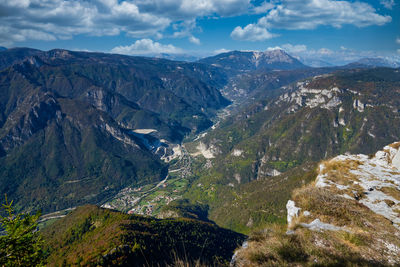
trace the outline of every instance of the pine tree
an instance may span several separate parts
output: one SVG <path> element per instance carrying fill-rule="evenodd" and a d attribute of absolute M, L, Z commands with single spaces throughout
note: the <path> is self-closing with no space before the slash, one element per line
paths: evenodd
<path fill-rule="evenodd" d="M 24 214 L 14 214 L 14 209 L 12 206 L 13 201 L 9 202 L 6 196 L 5 204 L 2 204 L 2 209 L 7 213 L 4 217 L 0 215 L 0 266 L 43 266 L 45 262 L 45 255 L 43 247 L 44 242 L 38 231 L 38 220 L 40 216 L 39 212 L 34 215 Z"/>

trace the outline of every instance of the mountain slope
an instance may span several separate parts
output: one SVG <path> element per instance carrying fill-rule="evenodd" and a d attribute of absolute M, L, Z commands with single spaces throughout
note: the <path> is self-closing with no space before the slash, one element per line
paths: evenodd
<path fill-rule="evenodd" d="M 254 159 L 259 161 L 257 165 L 269 164 L 271 166 L 292 162 L 296 165 L 309 160 L 315 161 L 347 151 L 359 153 L 371 153 L 377 147 L 395 140 L 400 133 L 398 128 L 389 125 L 396 125 L 400 118 L 398 109 L 400 98 L 399 92 L 400 76 L 398 70 L 390 69 L 375 69 L 373 70 L 361 70 L 343 71 L 330 75 L 318 76 L 292 85 L 284 88 L 284 93 L 275 99 L 257 102 L 233 118 L 229 118 L 216 129 L 197 142 L 204 143 L 205 147 L 213 151 L 212 157 L 224 157 L 228 160 Z M 243 153 L 233 153 L 238 149 Z M 283 165 L 279 170 L 286 170 Z"/>
<path fill-rule="evenodd" d="M 296 59 L 292 57 L 282 50 L 276 48 L 276 50 L 261 52 L 257 52 L 233 51 L 202 59 L 198 61 L 198 62 L 220 67 L 229 72 L 230 73 L 237 73 L 249 71 L 260 70 L 288 70 L 306 68 L 308 67 L 306 66 Z"/>
<path fill-rule="evenodd" d="M 59 266 L 63 264 L 98 266 L 164 266 L 173 264 L 176 259 L 185 260 L 192 263 L 198 261 L 209 266 L 214 265 L 227 266 L 234 249 L 244 240 L 244 236 L 228 230 L 220 228 L 213 224 L 189 219 L 167 219 L 163 220 L 126 214 L 93 206 L 83 206 L 78 208 L 63 218 L 55 222 L 42 231 L 50 251 L 48 266 Z"/>
<path fill-rule="evenodd" d="M 0 50 L 0 70 L 9 67 L 14 64 L 20 62 L 24 60 L 28 57 L 34 56 L 43 53 L 42 51 L 36 49 L 26 48 L 9 48 L 11 49 Z"/>
<path fill-rule="evenodd" d="M 10 66 L 0 71 L 0 176 L 0 194 L 7 193 L 18 205 L 20 209 L 42 209 L 46 212 L 86 203 L 101 203 L 127 186 L 156 182 L 165 178 L 167 167 L 159 158 L 171 152 L 173 144 L 180 142 L 186 134 L 203 130 L 211 125 L 211 118 L 217 110 L 229 103 L 216 89 L 225 79 L 216 68 L 194 63 L 173 62 L 166 60 L 95 53 L 75 52 L 60 50 L 42 51 L 22 48 L 8 50 L 0 53 L 0 59 Z"/>
<path fill-rule="evenodd" d="M 7 194 L 19 207 L 30 210 L 43 209 L 45 212 L 67 208 L 83 203 L 97 203 L 115 194 L 127 184 L 140 184 L 158 181 L 166 176 L 166 166 L 154 155 L 143 146 L 141 142 L 122 128 L 105 113 L 97 110 L 83 102 L 57 97 L 44 93 L 31 96 L 38 100 L 22 106 L 28 110 L 18 110 L 12 114 L 12 119 L 8 119 L 3 128 L 0 140 L 3 150 L 3 155 L 0 159 L 0 172 L 1 178 L 0 191 Z"/>
<path fill-rule="evenodd" d="M 281 87 L 306 78 L 314 76 L 333 72 L 338 69 L 332 68 L 308 68 L 306 69 L 263 71 L 254 71 L 240 74 L 230 79 L 227 85 L 225 85 L 221 91 L 224 96 L 233 101 L 236 105 L 245 106 L 255 102 L 254 99 L 263 99 L 275 97 L 282 93 Z"/>
<path fill-rule="evenodd" d="M 346 65 L 346 67 L 354 68 L 359 67 L 385 67 L 396 68 L 400 67 L 400 62 L 398 62 L 390 60 L 383 58 L 364 58 L 357 61 Z"/>
<path fill-rule="evenodd" d="M 222 210 L 218 207 L 234 205 L 236 197 L 225 198 L 224 196 L 244 196 L 243 190 L 249 194 L 263 184 L 257 181 L 268 180 L 275 176 L 290 179 L 291 176 L 283 173 L 296 167 L 299 172 L 306 163 L 317 162 L 323 159 L 347 152 L 368 154 L 387 143 L 397 140 L 400 135 L 400 127 L 392 127 L 400 123 L 399 109 L 400 75 L 397 69 L 380 69 L 341 71 L 334 74 L 320 76 L 305 80 L 284 88 L 285 92 L 279 97 L 257 102 L 240 113 L 225 120 L 213 130 L 194 142 L 185 144 L 186 148 L 196 157 L 199 163 L 194 167 L 196 179 L 186 196 L 193 201 L 204 201 L 211 206 L 210 218 L 218 223 L 227 227 L 231 221 L 237 221 L 234 215 L 220 217 Z M 247 232 L 251 212 L 258 209 L 258 205 L 248 206 L 249 212 L 233 229 Z M 280 218 L 279 214 L 267 207 L 267 213 Z M 243 188 L 246 183 L 256 183 L 245 190 Z"/>
<path fill-rule="evenodd" d="M 193 63 L 173 62 L 167 60 L 94 53 L 74 52 L 63 50 L 52 50 L 47 52 L 37 51 L 35 56 L 25 57 L 24 62 L 11 67 L 11 72 L 19 72 L 32 83 L 54 91 L 61 96 L 71 98 L 91 98 L 100 105 L 108 106 L 102 96 L 118 94 L 128 101 L 138 104 L 141 109 L 147 112 L 157 113 L 159 118 L 169 124 L 178 124 L 191 130 L 204 129 L 210 125 L 208 118 L 216 110 L 228 104 L 227 100 L 222 97 L 216 87 L 224 83 L 224 76 L 215 68 Z M 3 55 L 3 58 L 12 57 L 14 50 L 10 50 L 9 55 Z M 22 52 L 28 53 L 21 48 Z M 120 106 L 125 103 L 119 102 Z"/>
<path fill-rule="evenodd" d="M 275 265 L 296 266 L 300 265 L 307 266 L 316 263 L 323 266 L 339 265 L 344 266 L 397 266 L 400 262 L 400 222 L 399 217 L 400 209 L 400 143 L 396 142 L 388 146 L 373 155 L 341 155 L 320 164 L 317 177 L 315 182 L 295 191 L 293 195 L 293 200 L 288 201 L 287 206 L 288 231 L 285 233 L 275 228 L 250 237 L 248 247 L 240 249 L 236 255 L 236 266 L 256 266 Z"/>

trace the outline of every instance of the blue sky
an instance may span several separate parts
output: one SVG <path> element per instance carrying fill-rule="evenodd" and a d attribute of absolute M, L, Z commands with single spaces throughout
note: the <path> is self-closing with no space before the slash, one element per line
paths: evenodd
<path fill-rule="evenodd" d="M 198 56 L 204 56 L 230 50 L 263 50 L 281 48 L 294 55 L 304 58 L 315 58 L 332 62 L 336 61 L 347 62 L 363 57 L 373 57 L 380 56 L 400 60 L 400 3 L 396 0 L 343 1 L 327 0 L 140 0 L 0 0 L 0 45 L 8 47 L 23 46 L 46 50 L 58 48 L 119 53 L 133 55 L 144 55 L 165 53 L 172 54 L 190 54 Z"/>

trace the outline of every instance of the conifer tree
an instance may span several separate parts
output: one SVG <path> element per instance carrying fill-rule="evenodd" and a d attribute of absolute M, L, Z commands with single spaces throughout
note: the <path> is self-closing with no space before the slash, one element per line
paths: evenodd
<path fill-rule="evenodd" d="M 0 266 L 43 266 L 45 262 L 45 255 L 43 247 L 44 242 L 38 231 L 38 220 L 40 216 L 39 212 L 34 215 L 24 214 L 14 214 L 13 201 L 9 202 L 6 196 L 5 204 L 2 204 L 2 208 L 5 213 L 5 216 L 0 215 Z"/>

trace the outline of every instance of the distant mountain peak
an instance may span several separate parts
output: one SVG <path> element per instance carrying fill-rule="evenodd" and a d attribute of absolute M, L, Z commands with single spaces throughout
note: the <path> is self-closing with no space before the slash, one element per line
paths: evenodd
<path fill-rule="evenodd" d="M 262 69 L 263 70 L 288 70 L 305 68 L 307 67 L 298 60 L 290 55 L 282 49 L 273 49 L 275 50 L 257 51 L 232 51 L 219 54 L 215 56 L 202 59 L 199 62 L 221 67 L 225 69 L 243 72 Z"/>
<path fill-rule="evenodd" d="M 376 58 L 363 58 L 358 60 L 358 61 L 348 64 L 348 66 L 352 66 L 350 67 L 357 66 L 378 67 L 387 67 L 396 68 L 400 67 L 400 62 L 386 58 L 378 57 L 374 57 Z"/>

